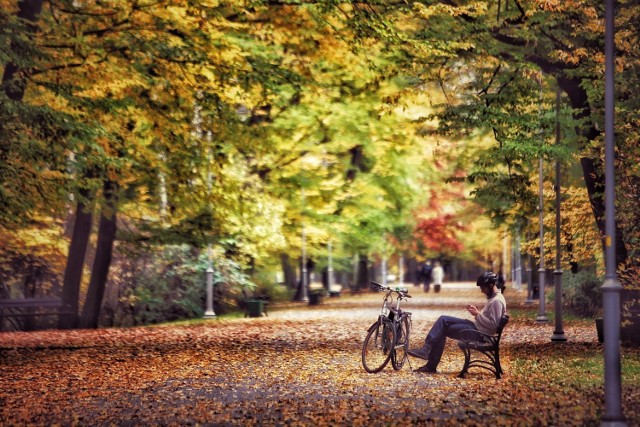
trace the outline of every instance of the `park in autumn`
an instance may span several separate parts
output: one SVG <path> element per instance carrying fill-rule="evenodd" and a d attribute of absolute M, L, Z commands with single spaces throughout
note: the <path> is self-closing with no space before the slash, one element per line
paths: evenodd
<path fill-rule="evenodd" d="M 603 405 L 602 382 L 602 344 L 598 342 L 592 323 L 578 318 L 566 321 L 567 342 L 551 343 L 552 324 L 537 324 L 531 315 L 538 309 L 518 302 L 523 295 L 509 288 L 506 292 L 512 318 L 503 335 L 502 350 L 504 377 L 498 380 L 488 371 L 471 369 L 466 378 L 457 378 L 463 361 L 462 352 L 450 341 L 437 374 L 412 372 L 421 362 L 416 358 L 397 372 L 390 365 L 377 374 L 366 373 L 361 364 L 361 346 L 367 329 L 379 313 L 380 293 L 372 293 L 326 298 L 317 306 L 290 304 L 270 310 L 268 316 L 257 318 L 225 318 L 146 327 L 69 331 L 16 332 L 0 335 L 0 403 L 0 425 L 373 425 L 566 426 L 599 426 Z M 445 284 L 440 294 L 426 294 L 418 287 L 408 288 L 413 297 L 404 307 L 413 314 L 413 343 L 420 343 L 431 322 L 441 313 L 460 315 L 464 302 L 482 303 L 482 296 L 471 284 Z M 630 426 L 640 422 L 637 403 L 640 398 L 640 353 L 636 347 L 623 350 L 623 409 Z"/>
<path fill-rule="evenodd" d="M 208 0 L 0 0 L 0 425 L 589 425 L 638 425 L 638 350 L 640 343 L 640 168 L 638 88 L 640 3 L 634 0 L 428 0 L 424 1 Z M 437 374 L 413 372 L 419 361 L 371 374 L 362 369 L 361 350 L 367 331 L 380 312 L 381 294 L 370 287 L 372 281 L 408 289 L 413 296 L 405 305 L 413 314 L 412 346 L 418 346 L 439 315 L 463 316 L 466 303 L 484 303 L 474 281 L 488 270 L 504 281 L 510 318 L 499 346 L 505 374 L 501 380 L 482 370 L 458 379 L 464 358 L 454 341 L 449 342 Z M 431 274 L 442 266 L 444 283 Z"/>

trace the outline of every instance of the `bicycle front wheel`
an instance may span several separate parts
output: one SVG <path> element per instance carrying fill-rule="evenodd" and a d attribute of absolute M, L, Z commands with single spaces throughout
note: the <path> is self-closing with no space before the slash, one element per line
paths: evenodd
<path fill-rule="evenodd" d="M 386 322 L 380 319 L 370 327 L 364 342 L 362 350 L 362 363 L 365 370 L 370 373 L 375 373 L 381 371 L 388 363 L 394 350 L 394 345 L 396 338 L 396 333 L 391 322 Z"/>
<path fill-rule="evenodd" d="M 408 357 L 407 352 L 409 348 L 410 321 L 408 316 L 405 316 L 400 319 L 396 325 L 397 334 L 396 335 L 396 341 L 394 346 L 394 350 L 391 357 L 392 365 L 395 370 L 400 370 L 403 366 Z"/>

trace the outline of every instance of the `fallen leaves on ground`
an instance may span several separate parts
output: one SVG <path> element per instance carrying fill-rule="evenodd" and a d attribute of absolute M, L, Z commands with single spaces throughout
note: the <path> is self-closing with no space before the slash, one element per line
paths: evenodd
<path fill-rule="evenodd" d="M 505 331 L 502 348 L 505 377 L 497 381 L 489 372 L 472 370 L 466 379 L 457 378 L 464 358 L 453 342 L 448 343 L 438 374 L 418 374 L 409 369 L 418 367 L 417 358 L 398 372 L 389 366 L 377 374 L 366 374 L 361 365 L 361 346 L 367 329 L 377 315 L 379 294 L 327 299 L 321 307 L 296 306 L 271 312 L 267 318 L 204 321 L 190 326 L 162 326 L 138 328 L 0 334 L 0 425 L 151 425 L 400 425 L 537 426 L 541 425 L 572 426 L 599 425 L 604 408 L 602 381 L 602 345 L 597 343 L 594 326 L 584 321 L 566 322 L 565 333 L 571 340 L 560 344 L 548 341 L 554 327 L 527 320 L 512 320 Z M 629 425 L 640 425 L 640 350 L 623 348 L 623 410 Z M 440 312 L 455 312 L 456 296 L 446 305 L 444 294 L 439 301 L 419 300 L 406 306 L 413 312 L 413 345 L 418 346 L 431 323 Z"/>

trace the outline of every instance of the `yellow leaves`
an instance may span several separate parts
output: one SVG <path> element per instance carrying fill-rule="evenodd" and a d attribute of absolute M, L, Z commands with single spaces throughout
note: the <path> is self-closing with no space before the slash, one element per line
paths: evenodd
<path fill-rule="evenodd" d="M 485 14 L 487 10 L 487 4 L 484 2 L 473 2 L 460 6 L 453 6 L 441 3 L 436 4 L 431 6 L 427 6 L 421 3 L 417 2 L 413 4 L 415 10 L 421 18 L 426 19 L 442 14 L 446 14 L 454 17 L 463 16 L 467 16 L 476 17 Z"/>

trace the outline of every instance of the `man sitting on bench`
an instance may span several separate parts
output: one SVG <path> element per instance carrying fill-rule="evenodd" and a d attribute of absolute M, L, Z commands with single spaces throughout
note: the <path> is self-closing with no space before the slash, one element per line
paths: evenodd
<path fill-rule="evenodd" d="M 469 304 L 466 308 L 473 317 L 475 321 L 449 316 L 440 316 L 436 321 L 427 335 L 422 348 L 409 350 L 407 354 L 429 361 L 424 365 L 414 371 L 421 372 L 435 373 L 445 347 L 446 338 L 459 339 L 469 339 L 468 329 L 476 330 L 491 335 L 496 333 L 502 317 L 506 312 L 506 302 L 504 297 L 497 287 L 497 276 L 489 271 L 482 274 L 477 281 L 477 285 L 488 300 L 483 309 L 479 311 L 477 307 Z M 482 336 L 478 334 L 478 340 L 482 340 Z M 466 331 L 462 337 L 461 331 Z"/>

